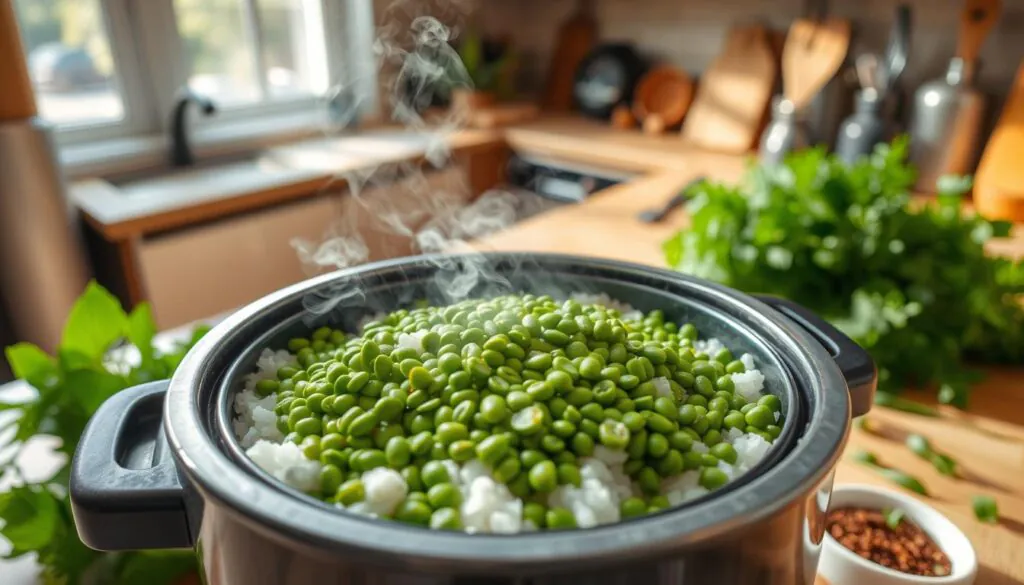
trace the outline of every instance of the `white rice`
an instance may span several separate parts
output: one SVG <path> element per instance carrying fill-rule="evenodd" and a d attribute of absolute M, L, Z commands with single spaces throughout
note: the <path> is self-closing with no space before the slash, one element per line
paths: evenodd
<path fill-rule="evenodd" d="M 759 397 L 764 387 L 764 382 L 765 378 L 761 372 L 757 370 L 749 370 L 742 373 L 733 374 L 732 377 L 736 393 L 743 397 L 748 402 L 755 402 Z"/>
<path fill-rule="evenodd" d="M 234 402 L 236 435 L 250 458 L 261 468 L 279 480 L 302 491 L 313 492 L 319 487 L 320 462 L 306 459 L 301 449 L 292 443 L 284 443 L 284 435 L 277 429 L 276 394 L 261 398 L 255 391 L 256 384 L 262 379 L 274 379 L 279 368 L 296 363 L 295 356 L 286 351 L 272 351 L 268 349 L 260 355 L 255 372 L 245 377 L 243 389 L 237 394 Z M 628 454 L 597 445 L 592 456 L 580 460 L 581 486 L 563 485 L 549 494 L 546 502 L 549 507 L 563 507 L 571 510 L 580 528 L 619 522 L 621 501 L 642 493 L 623 471 Z M 452 460 L 443 461 L 452 482 L 463 494 L 459 513 L 465 531 L 471 533 L 514 533 L 538 530 L 533 523 L 522 518 L 524 502 L 512 494 L 506 486 L 494 480 L 489 469 L 481 461 L 471 460 L 461 466 Z M 348 507 L 349 511 L 374 517 L 390 516 L 408 494 L 409 488 L 400 474 L 392 469 L 378 468 L 362 474 L 365 493 L 364 500 Z M 722 439 L 731 444 L 737 452 L 736 464 L 719 461 L 718 466 L 731 481 L 749 470 L 764 458 L 772 445 L 762 437 L 733 428 L 722 432 Z M 707 494 L 709 490 L 699 485 L 699 471 L 691 470 L 662 481 L 661 492 L 674 507 Z M 744 353 L 740 359 L 748 371 L 732 375 L 736 392 L 749 402 L 757 400 L 764 387 L 764 375 L 756 369 L 753 356 Z M 603 294 L 576 293 L 570 297 L 583 304 L 601 304 L 620 311 L 624 320 L 642 319 L 642 313 Z M 423 333 L 400 335 L 397 346 L 422 350 Z M 718 339 L 695 341 L 695 349 L 711 354 L 725 347 Z M 668 379 L 659 377 L 652 380 L 659 396 L 672 396 Z M 707 445 L 696 441 L 691 450 L 702 454 L 711 451 Z M 359 324 L 360 331 L 368 321 L 380 319 L 383 315 L 365 317 Z M 518 415 L 528 414 L 529 409 L 523 409 Z"/>
<path fill-rule="evenodd" d="M 599 305 L 619 311 L 622 320 L 626 321 L 635 320 L 639 320 L 643 318 L 643 313 L 635 309 L 629 304 L 613 299 L 604 293 L 589 293 L 577 292 L 570 295 L 571 299 L 584 305 Z"/>
<path fill-rule="evenodd" d="M 423 346 L 422 341 L 427 332 L 425 331 L 418 331 L 411 333 L 401 333 L 398 338 L 397 343 L 399 348 L 421 351 L 424 349 Z"/>
<path fill-rule="evenodd" d="M 277 371 L 282 367 L 296 364 L 295 356 L 284 350 L 275 352 L 269 349 L 264 349 L 257 361 L 257 370 L 245 377 L 243 390 L 236 395 L 233 408 L 238 417 L 234 422 L 236 434 L 244 448 L 249 448 L 255 445 L 257 441 L 264 439 L 273 443 L 280 443 L 285 438 L 277 428 L 277 417 L 274 411 L 277 400 L 276 392 L 261 398 L 255 391 L 256 384 L 263 379 L 276 379 Z"/>
<path fill-rule="evenodd" d="M 657 377 L 652 379 L 652 381 L 659 397 L 672 397 L 672 391 L 667 378 L 663 377 Z"/>
<path fill-rule="evenodd" d="M 740 356 L 740 360 L 743 364 L 747 370 L 751 370 L 755 368 L 755 361 L 753 356 L 747 352 Z"/>
<path fill-rule="evenodd" d="M 706 340 L 696 340 L 693 345 L 693 348 L 709 355 L 713 355 L 719 351 L 725 348 L 724 344 L 716 338 L 710 338 Z"/>
<path fill-rule="evenodd" d="M 266 440 L 259 440 L 250 448 L 245 453 L 262 469 L 281 481 L 303 491 L 313 491 L 319 488 L 320 482 L 320 463 L 306 459 L 300 448 L 293 443 L 276 444 Z"/>

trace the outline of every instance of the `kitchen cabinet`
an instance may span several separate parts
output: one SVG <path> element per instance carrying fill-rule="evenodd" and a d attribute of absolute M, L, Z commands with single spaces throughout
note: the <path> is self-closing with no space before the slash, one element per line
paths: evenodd
<path fill-rule="evenodd" d="M 317 239 L 339 215 L 341 194 L 293 203 L 231 218 L 206 225 L 143 239 L 138 246 L 138 270 L 142 286 L 152 307 L 158 328 L 165 329 L 215 314 L 243 305 L 279 288 L 301 280 L 304 276 L 298 257 L 290 245 L 290 239 L 298 236 Z"/>
<path fill-rule="evenodd" d="M 472 197 L 471 178 L 464 165 L 457 162 L 443 169 L 386 176 L 363 188 L 342 187 L 316 196 L 231 216 L 203 224 L 140 237 L 132 245 L 134 276 L 144 299 L 151 303 L 158 328 L 166 329 L 237 308 L 260 297 L 314 275 L 317 269 L 303 265 L 292 241 L 299 237 L 317 247 L 330 237 L 356 238 L 366 246 L 367 256 L 353 262 L 380 260 L 414 253 L 412 235 L 432 218 L 467 204 Z"/>
<path fill-rule="evenodd" d="M 426 163 L 423 154 L 386 140 L 394 135 L 383 132 L 294 145 L 299 155 L 282 146 L 252 160 L 131 180 L 130 189 L 98 178 L 71 184 L 70 197 L 79 210 L 95 277 L 129 308 L 141 302 L 151 302 L 158 326 L 162 329 L 225 312 L 312 275 L 303 265 L 291 241 L 298 236 L 317 246 L 328 237 L 359 237 L 366 246 L 365 262 L 409 254 L 415 250 L 410 236 L 434 218 L 457 209 L 503 181 L 510 149 L 500 137 L 489 131 L 464 130 L 450 137 L 451 159 L 441 170 Z M 349 184 L 353 177 L 366 176 L 373 169 L 371 185 Z M 367 148 L 366 140 L 376 145 L 376 150 Z"/>

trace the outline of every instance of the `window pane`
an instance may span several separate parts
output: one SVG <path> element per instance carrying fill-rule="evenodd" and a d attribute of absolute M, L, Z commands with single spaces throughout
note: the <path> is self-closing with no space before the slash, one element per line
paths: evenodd
<path fill-rule="evenodd" d="M 324 92 L 328 84 L 328 77 L 320 2 L 311 2 L 307 0 L 258 0 L 259 16 L 266 86 L 270 98 L 285 98 Z"/>
<path fill-rule="evenodd" d="M 119 92 L 109 37 L 106 31 L 100 0 L 15 0 L 14 4 L 22 34 L 30 75 L 35 87 L 40 115 L 50 122 L 64 126 L 121 121 L 124 115 L 124 106 Z"/>
<path fill-rule="evenodd" d="M 183 40 L 191 68 L 189 84 L 195 91 L 214 100 L 221 106 L 241 105 L 259 100 L 261 92 L 257 81 L 254 36 L 247 17 L 245 0 L 175 0 L 175 10 L 180 34 Z"/>

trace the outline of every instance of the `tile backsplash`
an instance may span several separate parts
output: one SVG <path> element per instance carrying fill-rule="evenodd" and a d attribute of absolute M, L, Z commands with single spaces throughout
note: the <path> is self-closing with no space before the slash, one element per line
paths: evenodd
<path fill-rule="evenodd" d="M 721 49 L 727 29 L 737 23 L 760 22 L 783 34 L 791 21 L 804 13 L 804 2 L 800 0 L 593 0 L 603 41 L 632 41 L 642 53 L 657 61 L 671 63 L 698 77 Z M 520 52 L 522 61 L 522 84 L 526 91 L 537 91 L 543 82 L 559 26 L 575 10 L 576 0 L 483 0 L 477 7 L 475 17 L 487 32 L 511 36 Z M 923 82 L 942 75 L 955 50 L 962 2 L 958 0 L 908 0 L 912 10 L 912 44 L 902 86 L 910 93 Z M 1024 0 L 1004 0 L 1001 17 L 983 47 L 976 84 L 991 98 L 988 110 L 989 125 L 997 116 L 1024 53 L 1024 44 L 1019 41 L 1024 31 Z M 850 55 L 884 51 L 897 2 L 890 0 L 832 0 L 829 13 L 851 19 L 855 30 Z"/>

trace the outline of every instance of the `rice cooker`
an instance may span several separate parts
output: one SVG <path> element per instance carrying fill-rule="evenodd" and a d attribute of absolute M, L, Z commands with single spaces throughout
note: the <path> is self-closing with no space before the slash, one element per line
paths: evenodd
<path fill-rule="evenodd" d="M 494 253 L 411 257 L 370 264 L 321 276 L 273 293 L 241 309 L 211 330 L 188 354 L 171 379 L 127 389 L 106 401 L 89 424 L 73 459 L 70 495 L 79 535 L 88 546 L 105 551 L 194 548 L 207 585 L 628 585 L 812 584 L 814 580 L 835 467 L 850 430 L 851 418 L 869 410 L 876 383 L 876 368 L 867 354 L 848 338 L 805 309 L 780 299 L 750 296 L 719 285 L 666 270 L 614 261 L 564 255 Z M 559 295 L 577 291 L 602 292 L 642 310 L 662 309 L 667 318 L 695 323 L 703 337 L 716 337 L 733 350 L 754 355 L 768 387 L 781 398 L 788 423 L 766 458 L 752 471 L 710 494 L 662 512 L 594 528 L 499 535 L 438 531 L 356 515 L 329 505 L 276 481 L 247 458 L 232 429 L 232 400 L 262 350 L 325 324 L 354 331 L 363 316 L 410 305 L 422 297 L 438 304 L 449 304 L 452 278 L 467 274 L 478 277 L 470 297 L 516 292 Z"/>

